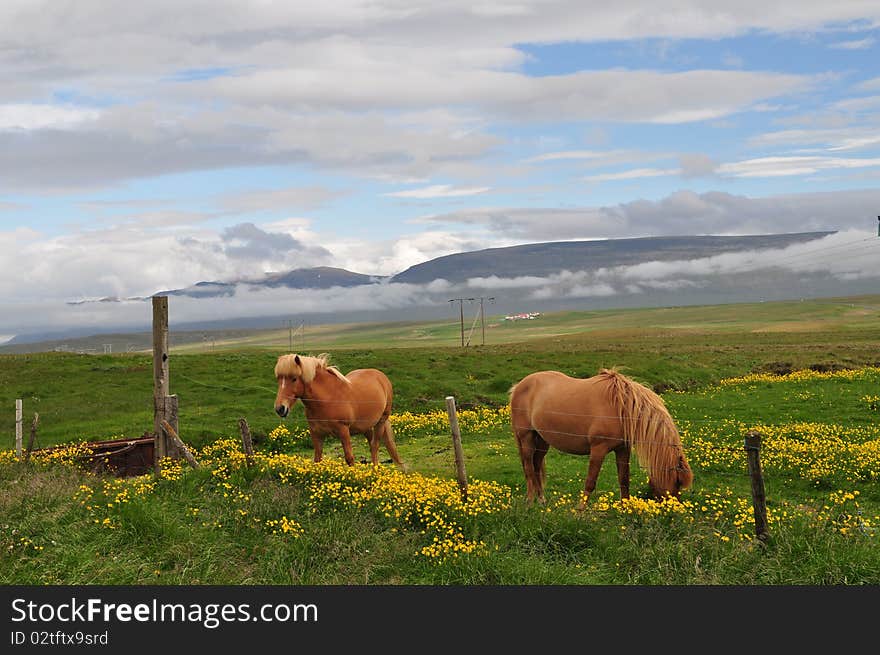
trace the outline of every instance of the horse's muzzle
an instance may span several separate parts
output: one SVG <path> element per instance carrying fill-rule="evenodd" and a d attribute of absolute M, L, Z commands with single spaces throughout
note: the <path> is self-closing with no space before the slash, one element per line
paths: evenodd
<path fill-rule="evenodd" d="M 288 414 L 290 409 L 283 405 L 278 405 L 275 409 L 276 413 L 282 418 L 285 418 Z"/>

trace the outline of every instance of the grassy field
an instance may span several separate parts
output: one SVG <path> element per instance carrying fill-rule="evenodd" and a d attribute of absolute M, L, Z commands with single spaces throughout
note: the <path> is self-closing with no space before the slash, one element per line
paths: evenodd
<path fill-rule="evenodd" d="M 168 465 L 162 478 L 98 479 L 53 458 L 25 464 L 0 454 L 0 582 L 32 584 L 774 584 L 880 584 L 880 430 L 878 297 L 788 303 L 557 314 L 492 328 L 490 346 L 456 348 L 457 325 L 331 327 L 310 353 L 328 351 L 343 371 L 370 365 L 387 371 L 395 386 L 395 428 L 407 475 L 385 462 L 377 472 L 366 466 L 344 467 L 338 442 L 328 441 L 322 466 L 311 465 L 301 407 L 283 424 L 272 410 L 275 392 L 272 370 L 276 356 L 287 349 L 286 332 L 281 346 L 227 344 L 207 352 L 171 351 L 171 390 L 180 397 L 180 431 L 204 465 L 199 471 Z M 548 457 L 548 506 L 526 508 L 521 467 L 505 411 L 508 387 L 529 372 L 550 368 L 585 378 L 610 365 L 661 392 L 679 427 L 696 482 L 678 503 L 618 502 L 613 457 L 606 462 L 588 512 L 574 512 L 588 460 L 551 451 Z M 152 426 L 150 357 L 145 354 L 97 355 L 52 354 L 0 356 L 0 406 L 8 408 L 5 448 L 11 446 L 13 399 L 23 398 L 26 418 L 40 412 L 40 444 L 139 436 Z M 772 539 L 766 548 L 752 540 L 750 494 L 741 436 L 751 427 L 765 434 L 763 454 Z M 459 408 L 472 502 L 463 506 L 458 498 L 443 398 L 455 395 Z M 258 441 L 256 466 L 246 467 L 237 445 L 238 418 L 246 416 Z M 633 491 L 644 497 L 648 484 L 634 461 Z M 354 438 L 356 459 L 369 460 L 365 440 Z"/>
<path fill-rule="evenodd" d="M 685 307 L 558 312 L 544 315 L 536 320 L 506 321 L 503 316 L 486 315 L 486 344 L 505 344 L 590 333 L 610 336 L 621 330 L 667 330 L 675 332 L 721 333 L 728 332 L 790 332 L 797 333 L 843 329 L 854 330 L 875 326 L 880 315 L 880 296 L 862 296 L 847 298 L 814 299 L 783 302 Z M 438 348 L 459 346 L 461 342 L 461 326 L 458 320 L 445 321 L 311 325 L 294 333 L 293 344 L 295 349 L 403 348 L 424 347 Z M 202 333 L 178 334 L 177 352 L 213 352 L 226 349 L 259 348 L 288 349 L 292 335 L 285 329 L 217 334 L 207 341 Z M 464 333 L 471 344 L 483 343 L 479 323 L 472 334 L 473 316 L 465 316 Z"/>

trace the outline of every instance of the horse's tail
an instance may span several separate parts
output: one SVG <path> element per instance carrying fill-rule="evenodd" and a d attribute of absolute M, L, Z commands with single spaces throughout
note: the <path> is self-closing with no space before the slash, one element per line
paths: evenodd
<path fill-rule="evenodd" d="M 661 397 L 650 389 L 613 370 L 603 369 L 600 374 L 605 378 L 609 386 L 609 398 L 616 408 L 621 421 L 624 440 L 631 445 L 637 456 L 640 466 L 648 472 L 650 482 L 655 491 L 660 493 L 669 492 L 675 496 L 692 484 L 693 474 L 685 458 L 679 433 Z"/>

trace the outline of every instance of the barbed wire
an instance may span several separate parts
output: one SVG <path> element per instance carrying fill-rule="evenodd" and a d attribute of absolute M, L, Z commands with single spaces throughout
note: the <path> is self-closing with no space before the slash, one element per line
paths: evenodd
<path fill-rule="evenodd" d="M 184 379 L 197 385 L 209 388 L 214 388 L 238 392 L 249 391 L 264 391 L 272 393 L 277 393 L 277 389 L 259 386 L 233 387 L 235 386 L 213 383 L 206 383 L 177 372 L 174 372 L 174 377 Z"/>

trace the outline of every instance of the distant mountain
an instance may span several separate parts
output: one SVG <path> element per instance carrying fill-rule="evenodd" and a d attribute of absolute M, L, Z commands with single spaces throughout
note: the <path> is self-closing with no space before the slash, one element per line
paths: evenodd
<path fill-rule="evenodd" d="M 235 295 L 236 282 L 222 282 L 210 281 L 208 282 L 199 282 L 189 287 L 172 290 L 160 291 L 155 294 L 161 296 L 165 295 L 170 296 L 186 296 L 198 298 L 206 298 Z"/>
<path fill-rule="evenodd" d="M 453 254 L 423 262 L 390 277 L 373 276 L 332 267 L 307 268 L 267 274 L 263 278 L 199 282 L 188 287 L 153 294 L 195 298 L 204 310 L 198 319 L 179 314 L 174 315 L 175 331 L 205 331 L 276 328 L 294 315 L 312 324 L 429 320 L 449 316 L 450 308 L 444 285 L 412 296 L 412 290 L 399 291 L 387 283 L 424 285 L 440 278 L 468 290 L 468 295 L 489 297 L 492 313 L 502 313 L 747 302 L 810 297 L 844 296 L 875 292 L 875 279 L 844 279 L 818 270 L 809 272 L 776 268 L 771 276 L 764 271 L 745 268 L 718 275 L 709 267 L 681 266 L 676 278 L 636 283 L 625 271 L 619 279 L 614 269 L 645 263 L 699 260 L 724 254 L 743 253 L 746 263 L 754 253 L 820 239 L 834 232 L 819 231 L 790 234 L 730 236 L 651 237 L 597 241 L 547 242 Z M 149 324 L 125 325 L 105 321 L 92 325 L 34 325 L 0 347 L 0 352 L 29 352 L 54 347 L 74 347 L 70 340 L 103 333 L 99 345 L 112 347 L 114 353 L 143 341 L 149 344 Z M 258 291 L 269 288 L 326 289 L 332 287 L 350 287 L 333 306 L 303 309 L 291 303 L 279 303 L 269 316 Z M 70 302 L 74 305 L 147 302 L 150 297 L 126 298 L 103 297 Z M 234 312 L 225 311 L 209 319 L 212 299 L 233 298 Z M 514 278 L 530 278 L 519 283 Z M 567 270 L 571 276 L 558 275 Z"/>
<path fill-rule="evenodd" d="M 317 267 L 313 268 L 298 269 L 284 273 L 276 273 L 267 275 L 264 279 L 257 281 L 251 281 L 250 284 L 275 288 L 279 287 L 296 288 L 328 288 L 336 286 L 349 287 L 375 283 L 385 278 L 352 272 L 341 268 L 327 267 Z"/>
<path fill-rule="evenodd" d="M 441 279 L 454 283 L 485 277 L 513 278 L 524 276 L 543 277 L 564 271 L 584 271 L 656 261 L 692 260 L 733 252 L 778 248 L 821 238 L 833 233 L 828 231 L 769 235 L 651 237 L 587 241 L 547 242 L 458 253 L 437 258 L 418 264 L 390 277 L 363 274 L 336 267 L 314 267 L 267 274 L 263 277 L 223 281 L 202 281 L 185 288 L 157 291 L 154 295 L 184 296 L 195 298 L 229 297 L 235 295 L 237 287 L 243 285 L 253 288 L 327 289 L 333 287 L 354 287 L 384 282 L 419 284 Z M 98 302 L 105 303 L 149 299 L 104 297 L 97 299 L 70 301 L 71 305 Z"/>
<path fill-rule="evenodd" d="M 300 289 L 314 288 L 319 289 L 334 287 L 350 287 L 374 283 L 384 278 L 352 272 L 341 268 L 329 267 L 314 267 L 293 270 L 279 273 L 270 273 L 262 278 L 237 280 L 226 282 L 211 281 L 207 282 L 200 282 L 185 288 L 158 292 L 154 295 L 186 296 L 197 298 L 232 296 L 240 283 L 255 287 L 278 288 L 282 287 Z"/>
<path fill-rule="evenodd" d="M 410 283 L 427 283 L 439 278 L 455 283 L 477 278 L 491 277 L 510 278 L 525 276 L 545 277 L 562 271 L 590 271 L 602 268 L 637 264 L 650 261 L 684 261 L 734 252 L 778 248 L 821 238 L 834 232 L 810 232 L 804 233 L 746 236 L 709 236 L 651 237 L 592 241 L 548 242 L 459 253 L 440 257 L 411 267 L 392 277 L 391 282 Z"/>

